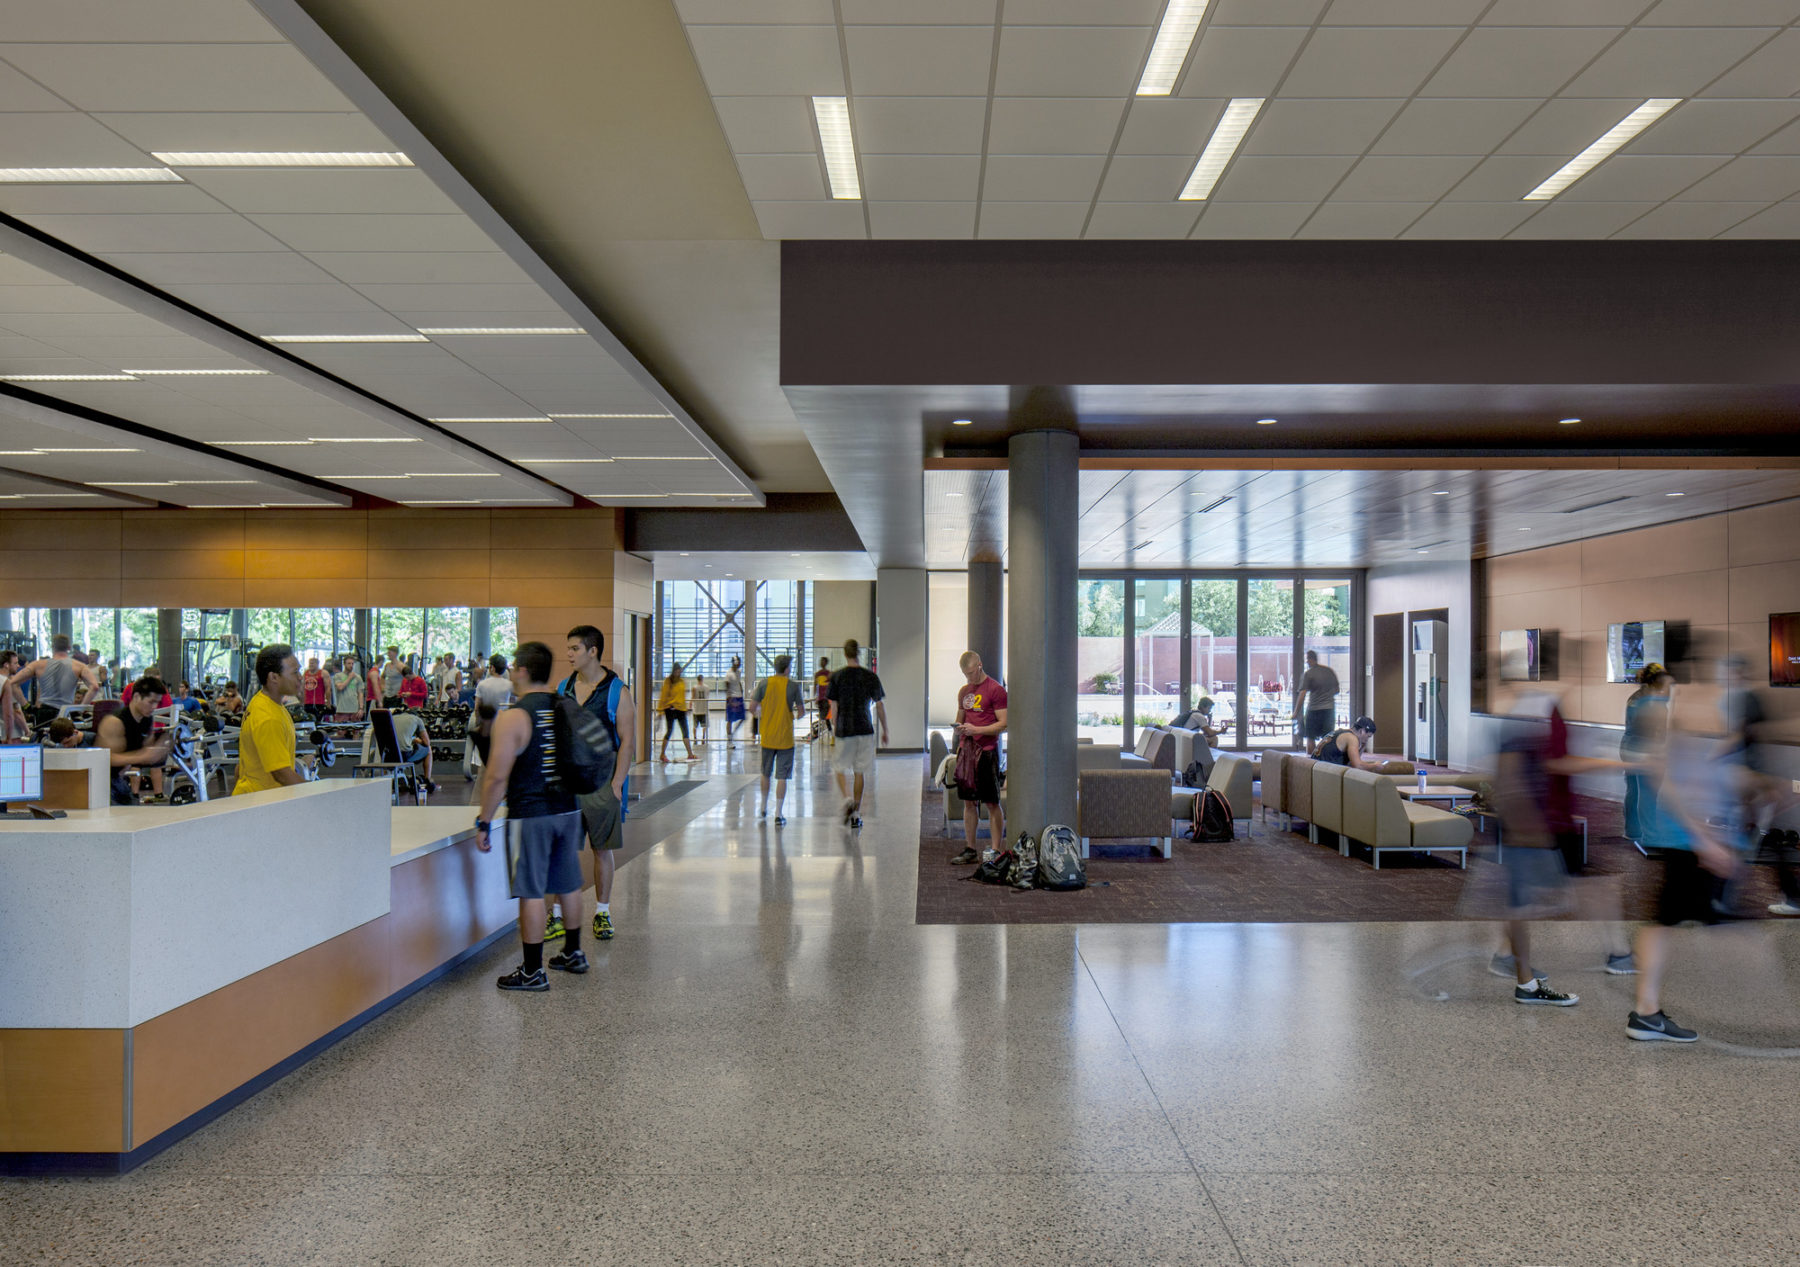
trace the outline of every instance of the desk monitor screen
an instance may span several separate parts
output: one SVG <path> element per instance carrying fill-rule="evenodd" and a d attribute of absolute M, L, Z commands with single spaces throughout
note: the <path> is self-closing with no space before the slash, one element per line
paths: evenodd
<path fill-rule="evenodd" d="M 0 745 L 0 803 L 39 801 L 43 798 L 43 781 L 42 748 L 34 744 Z"/>

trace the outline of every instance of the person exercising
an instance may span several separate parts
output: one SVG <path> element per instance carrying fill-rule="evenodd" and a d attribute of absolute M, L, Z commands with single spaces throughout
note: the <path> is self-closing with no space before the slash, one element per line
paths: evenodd
<path fill-rule="evenodd" d="M 133 684 L 127 693 L 125 707 L 104 716 L 96 726 L 95 745 L 111 750 L 111 801 L 112 805 L 132 805 L 137 803 L 136 789 L 132 786 L 132 777 L 139 768 L 148 768 L 154 776 L 160 773 L 173 745 L 174 731 L 166 731 L 153 738 L 152 731 L 155 710 L 166 692 L 165 684 L 157 678 L 146 675 Z"/>
<path fill-rule="evenodd" d="M 77 702 L 79 689 L 84 686 L 90 694 L 98 691 L 98 680 L 91 668 L 72 656 L 72 640 L 64 633 L 52 637 L 50 657 L 33 660 L 8 680 L 15 689 L 34 679 L 38 681 L 38 704 L 30 713 L 34 723 L 41 724 Z"/>

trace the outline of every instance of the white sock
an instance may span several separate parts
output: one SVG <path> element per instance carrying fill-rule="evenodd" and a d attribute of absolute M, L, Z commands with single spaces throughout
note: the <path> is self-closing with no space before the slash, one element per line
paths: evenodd
<path fill-rule="evenodd" d="M 603 902 L 597 904 L 597 913 L 602 914 L 609 914 L 610 910 L 610 903 Z"/>

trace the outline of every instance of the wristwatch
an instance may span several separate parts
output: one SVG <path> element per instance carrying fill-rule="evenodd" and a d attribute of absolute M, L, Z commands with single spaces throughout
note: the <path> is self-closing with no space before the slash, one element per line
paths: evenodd
<path fill-rule="evenodd" d="M 474 821 L 474 826 L 476 830 L 484 833 L 490 831 L 492 824 L 490 820 L 485 820 L 478 817 Z"/>

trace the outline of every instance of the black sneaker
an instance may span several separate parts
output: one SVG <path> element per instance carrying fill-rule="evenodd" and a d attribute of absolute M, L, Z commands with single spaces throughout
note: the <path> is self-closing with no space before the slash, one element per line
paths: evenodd
<path fill-rule="evenodd" d="M 860 830 L 863 826 L 863 822 L 860 816 L 852 816 L 848 824 L 852 830 Z"/>
<path fill-rule="evenodd" d="M 522 964 L 510 973 L 499 978 L 496 984 L 501 990 L 543 992 L 549 989 L 547 974 L 542 968 L 532 973 L 527 973 Z"/>
<path fill-rule="evenodd" d="M 777 814 L 773 820 L 776 826 L 785 826 L 787 822 L 786 818 L 782 814 Z"/>
<path fill-rule="evenodd" d="M 1579 1001 L 1579 997 L 1575 995 L 1556 991 L 1549 987 L 1547 978 L 1540 976 L 1523 985 L 1516 985 L 1513 996 L 1515 1003 L 1558 1006 L 1564 1007 L 1576 1005 Z"/>
<path fill-rule="evenodd" d="M 1691 1043 L 1697 1040 L 1697 1032 L 1677 1025 L 1660 1010 L 1648 1016 L 1642 1016 L 1634 1011 L 1629 1013 L 1627 1031 L 1631 1039 L 1645 1041 L 1666 1041 L 1684 1043 Z"/>
<path fill-rule="evenodd" d="M 970 846 L 949 860 L 950 865 L 972 865 L 980 862 L 980 853 Z"/>
<path fill-rule="evenodd" d="M 584 951 L 578 949 L 572 952 L 561 952 L 547 959 L 547 968 L 579 975 L 588 972 L 590 964 Z"/>

